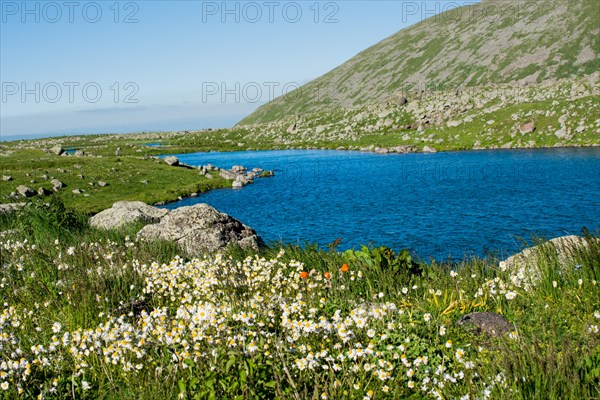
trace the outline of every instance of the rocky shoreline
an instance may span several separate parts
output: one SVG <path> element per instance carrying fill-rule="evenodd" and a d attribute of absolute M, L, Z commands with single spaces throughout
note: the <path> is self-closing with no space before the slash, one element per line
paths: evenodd
<path fill-rule="evenodd" d="M 273 171 L 264 169 L 257 167 L 250 169 L 240 165 L 236 165 L 229 169 L 220 168 L 211 164 L 203 165 L 196 167 L 181 163 L 177 157 L 173 156 L 168 156 L 162 159 L 167 164 L 174 167 L 179 167 L 193 169 L 197 169 L 202 176 L 208 179 L 213 179 L 219 177 L 231 182 L 231 189 L 240 189 L 250 184 L 254 183 L 255 179 L 267 178 L 275 175 Z M 170 201 L 163 201 L 155 203 L 156 206 L 161 206 L 183 200 L 186 197 L 180 197 L 176 200 Z M 199 196 L 199 192 L 190 194 L 187 198 L 193 198 Z"/>

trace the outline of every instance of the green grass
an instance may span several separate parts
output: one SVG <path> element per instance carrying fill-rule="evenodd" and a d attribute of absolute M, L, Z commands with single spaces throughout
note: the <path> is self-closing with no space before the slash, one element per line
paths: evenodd
<path fill-rule="evenodd" d="M 210 180 L 199 174 L 197 170 L 167 166 L 162 160 L 131 156 L 73 157 L 75 156 L 60 157 L 41 150 L 25 150 L 16 150 L 10 155 L 0 157 L 0 169 L 3 175 L 13 176 L 13 181 L 3 182 L 0 188 L 0 201 L 5 203 L 16 201 L 8 196 L 18 185 L 24 185 L 36 190 L 40 187 L 52 191 L 52 178 L 58 179 L 66 185 L 59 193 L 67 206 L 89 213 L 97 212 L 110 207 L 114 202 L 122 200 L 137 200 L 152 204 L 161 201 L 175 201 L 178 197 L 221 187 L 226 187 L 231 184 L 217 176 Z M 103 188 L 97 184 L 102 181 L 109 184 Z M 82 194 L 73 194 L 74 189 L 82 190 Z M 79 145 L 88 151 L 89 147 Z"/>
<path fill-rule="evenodd" d="M 253 398 L 276 399 L 340 398 L 359 399 L 433 398 L 433 389 L 443 398 L 481 398 L 488 392 L 492 399 L 596 399 L 600 394 L 600 348 L 598 328 L 600 324 L 600 241 L 588 233 L 587 248 L 574 252 L 568 261 L 561 261 L 545 246 L 533 269 L 503 269 L 495 259 L 467 259 L 458 263 L 419 262 L 407 252 L 396 254 L 384 248 L 337 252 L 333 243 L 330 247 L 273 245 L 257 255 L 234 248 L 222 256 L 211 254 L 195 261 L 177 258 L 178 249 L 173 244 L 137 242 L 135 238 L 136 225 L 117 232 L 94 231 L 79 214 L 54 203 L 50 206 L 39 204 L 25 209 L 18 216 L 0 219 L 0 228 L 16 230 L 1 237 L 0 298 L 4 299 L 0 319 L 0 386 L 0 398 L 97 399 Z M 515 327 L 511 335 L 495 338 L 474 335 L 454 325 L 461 316 L 474 310 L 502 313 Z"/>

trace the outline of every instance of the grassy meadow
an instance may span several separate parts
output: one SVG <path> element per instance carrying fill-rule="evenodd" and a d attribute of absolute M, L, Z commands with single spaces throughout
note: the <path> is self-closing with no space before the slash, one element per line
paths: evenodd
<path fill-rule="evenodd" d="M 506 399 L 591 399 L 600 397 L 600 242 L 587 233 L 587 246 L 564 262 L 546 250 L 534 266 L 510 268 L 494 259 L 468 259 L 458 263 L 425 262 L 406 251 L 396 254 L 385 248 L 365 248 L 338 253 L 335 243 L 326 248 L 272 244 L 257 255 L 237 249 L 193 259 L 182 258 L 173 243 L 136 241 L 137 225 L 110 232 L 91 229 L 85 217 L 54 199 L 47 204 L 39 200 L 13 217 L 2 217 L 0 284 L 0 398 L 89 399 Z M 515 327 L 509 334 L 499 337 L 482 336 L 455 325 L 460 316 L 477 310 L 502 313 Z"/>
<path fill-rule="evenodd" d="M 598 88 L 585 79 L 561 82 L 549 87 L 530 85 L 515 92 L 483 88 L 463 96 L 439 93 L 400 105 L 397 98 L 349 109 L 337 109 L 289 116 L 275 123 L 239 126 L 230 129 L 114 135 L 85 135 L 0 143 L 0 204 L 25 201 L 10 195 L 20 185 L 51 191 L 56 178 L 66 186 L 50 196 L 34 196 L 23 210 L 13 215 L 0 214 L 0 398 L 88 399 L 600 399 L 600 243 L 597 233 L 584 232 L 588 244 L 564 260 L 546 248 L 532 265 L 511 267 L 492 257 L 451 262 L 424 261 L 431 255 L 366 247 L 339 253 L 334 243 L 324 248 L 273 243 L 257 254 L 234 249 L 189 260 L 173 243 L 137 241 L 138 225 L 110 232 L 90 228 L 87 217 L 121 200 L 140 200 L 152 205 L 212 189 L 231 186 L 231 181 L 203 176 L 197 169 L 169 166 L 156 156 L 189 152 L 313 148 L 379 151 L 410 145 L 415 152 L 432 146 L 439 151 L 497 148 L 592 146 L 599 145 Z M 513 330 L 499 338 L 480 335 L 455 324 L 464 314 L 483 311 L 499 313 L 510 321 Z M 56 146 L 85 152 L 85 156 L 58 156 L 49 150 Z M 535 122 L 534 131 L 521 132 L 522 123 Z"/>
<path fill-rule="evenodd" d="M 52 179 L 57 179 L 66 185 L 60 192 L 61 198 L 68 207 L 87 213 L 95 213 L 111 207 L 113 203 L 123 200 L 134 200 L 154 204 L 161 201 L 174 201 L 180 197 L 221 187 L 230 187 L 231 183 L 214 174 L 214 179 L 208 179 L 200 174 L 196 169 L 170 167 L 161 160 L 150 157 L 127 155 L 116 157 L 113 150 L 113 156 L 58 156 L 39 149 L 16 149 L 8 155 L 0 157 L 0 169 L 3 176 L 10 176 L 14 179 L 0 184 L 0 197 L 2 203 L 15 202 L 9 195 L 21 184 L 36 190 L 41 187 L 52 193 Z M 107 186 L 101 186 L 99 182 L 106 182 Z M 79 189 L 80 193 L 73 193 L 74 189 Z"/>

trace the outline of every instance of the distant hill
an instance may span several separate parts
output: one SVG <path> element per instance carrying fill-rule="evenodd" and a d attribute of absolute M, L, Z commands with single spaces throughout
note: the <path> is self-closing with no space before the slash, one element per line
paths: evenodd
<path fill-rule="evenodd" d="M 340 108 L 357 107 L 415 90 L 447 90 L 462 87 L 515 82 L 534 82 L 591 74 L 600 69 L 598 58 L 600 51 L 600 2 L 596 0 L 553 0 L 519 1 L 488 0 L 475 5 L 460 7 L 422 21 L 401 31 L 360 53 L 345 63 L 317 79 L 290 93 L 262 106 L 238 124 L 245 125 L 275 121 L 290 116 Z"/>

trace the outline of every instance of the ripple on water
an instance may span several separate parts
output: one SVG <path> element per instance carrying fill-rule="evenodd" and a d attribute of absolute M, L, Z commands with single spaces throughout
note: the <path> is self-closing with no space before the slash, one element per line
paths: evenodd
<path fill-rule="evenodd" d="M 227 169 L 235 165 L 276 170 L 276 177 L 258 180 L 241 190 L 217 190 L 165 206 L 171 208 L 205 202 L 253 227 L 267 241 L 281 240 L 293 243 L 311 242 L 326 245 L 341 237 L 343 249 L 370 243 L 397 248 L 411 248 L 421 256 L 439 259 L 458 258 L 471 254 L 483 255 L 490 251 L 512 252 L 520 246 L 519 237 L 530 238 L 532 233 L 549 237 L 579 233 L 583 225 L 594 231 L 600 227 L 600 148 L 552 149 L 457 152 L 429 154 L 380 155 L 355 152 L 311 150 L 267 151 L 250 151 L 227 153 L 201 153 L 177 155 L 181 162 L 192 165 L 213 164 Z"/>

